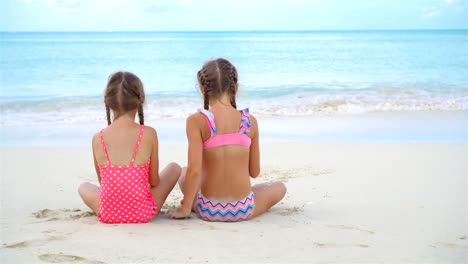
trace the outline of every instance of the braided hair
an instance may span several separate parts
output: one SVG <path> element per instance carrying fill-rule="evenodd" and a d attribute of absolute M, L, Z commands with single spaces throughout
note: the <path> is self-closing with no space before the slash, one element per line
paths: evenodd
<path fill-rule="evenodd" d="M 226 93 L 230 96 L 230 102 L 233 107 L 237 109 L 235 97 L 237 90 L 238 82 L 238 76 L 236 68 L 228 60 L 221 58 L 217 58 L 219 59 L 209 61 L 203 65 L 202 69 L 198 70 L 197 77 L 199 84 L 202 88 L 203 95 L 204 99 L 204 109 L 208 110 L 209 106 L 210 98 L 218 99 Z"/>
<path fill-rule="evenodd" d="M 111 123 L 111 120 L 110 109 L 108 105 L 106 104 L 105 106 L 106 110 L 106 114 L 108 125 L 112 124 Z"/>
<path fill-rule="evenodd" d="M 230 103 L 231 101 L 231 105 L 235 108 L 237 108 L 236 105 L 236 100 L 235 94 L 236 96 L 237 80 L 237 71 L 234 66 L 232 66 L 230 72 L 230 87 L 229 91 L 231 98 Z"/>
<path fill-rule="evenodd" d="M 139 123 L 143 125 L 144 123 L 143 105 L 145 101 L 145 97 L 143 85 L 140 79 L 135 75 L 129 72 L 120 71 L 110 75 L 104 94 L 104 100 L 108 125 L 111 125 L 111 109 L 114 115 L 114 120 L 123 114 L 130 111 L 136 110 L 138 111 Z"/>
<path fill-rule="evenodd" d="M 210 81 L 208 79 L 206 75 L 206 70 L 202 70 L 199 70 L 197 74 L 200 85 L 204 88 L 203 92 L 204 100 L 204 109 L 208 110 L 209 108 L 209 92 L 206 92 L 212 90 Z"/>

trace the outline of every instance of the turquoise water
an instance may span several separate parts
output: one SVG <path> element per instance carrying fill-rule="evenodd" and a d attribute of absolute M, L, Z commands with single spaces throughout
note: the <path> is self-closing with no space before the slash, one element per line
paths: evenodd
<path fill-rule="evenodd" d="M 126 70 L 136 73 L 144 82 L 148 100 L 145 114 L 151 119 L 164 119 L 183 118 L 201 106 L 201 98 L 197 89 L 196 72 L 206 60 L 218 57 L 226 57 L 238 67 L 240 86 L 238 103 L 240 107 L 250 106 L 252 111 L 260 116 L 314 116 L 318 114 L 357 114 L 365 112 L 400 111 L 468 111 L 468 30 L 448 31 L 324 31 L 302 32 L 117 32 L 81 33 L 1 33 L 0 89 L 1 121 L 3 127 L 52 124 L 83 124 L 103 121 L 105 117 L 102 102 L 102 94 L 109 74 L 118 70 Z"/>

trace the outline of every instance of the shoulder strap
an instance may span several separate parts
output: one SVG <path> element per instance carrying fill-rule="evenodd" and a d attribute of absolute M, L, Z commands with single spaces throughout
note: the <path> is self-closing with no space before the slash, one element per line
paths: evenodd
<path fill-rule="evenodd" d="M 216 133 L 216 129 L 214 121 L 214 115 L 210 111 L 203 109 L 199 109 L 198 112 L 203 114 L 204 115 L 207 122 L 209 129 L 210 127 L 211 136 L 212 136 Z"/>
<path fill-rule="evenodd" d="M 111 166 L 111 162 L 108 155 L 106 147 L 104 143 L 103 136 L 102 134 L 104 129 L 102 129 L 99 134 L 100 140 L 101 145 L 104 153 L 105 155 L 106 160 L 109 166 L 110 164 Z"/>
<path fill-rule="evenodd" d="M 247 109 L 240 110 L 241 115 L 240 132 L 240 133 L 247 134 L 250 130 L 251 125 L 250 123 L 250 119 L 249 108 L 245 108 Z"/>
<path fill-rule="evenodd" d="M 137 141 L 134 152 L 132 157 L 131 164 L 134 164 L 135 159 L 140 145 L 144 130 L 144 125 L 141 125 L 140 127 L 140 131 L 139 136 L 137 140 Z"/>

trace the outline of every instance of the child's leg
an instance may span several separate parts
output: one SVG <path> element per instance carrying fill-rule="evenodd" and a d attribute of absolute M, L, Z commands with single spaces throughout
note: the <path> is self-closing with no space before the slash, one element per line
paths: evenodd
<path fill-rule="evenodd" d="M 82 199 L 86 205 L 92 209 L 95 213 L 99 213 L 99 196 L 100 188 L 97 186 L 93 184 L 86 182 L 87 183 L 82 183 L 79 188 L 78 191 Z"/>
<path fill-rule="evenodd" d="M 176 163 L 169 163 L 163 170 L 160 174 L 160 181 L 158 186 L 151 188 L 152 195 L 155 200 L 158 207 L 158 213 L 163 205 L 167 197 L 174 187 L 178 180 L 181 174 L 181 167 Z"/>
<path fill-rule="evenodd" d="M 183 194 L 184 189 L 185 177 L 186 177 L 187 167 L 183 167 L 182 170 L 181 176 L 178 181 L 179 187 Z M 196 195 L 192 204 L 192 212 L 196 212 L 197 208 L 197 195 Z M 201 181 L 200 181 L 198 190 L 200 190 Z"/>
<path fill-rule="evenodd" d="M 253 212 L 251 218 L 255 217 L 265 212 L 280 201 L 284 196 L 286 192 L 286 186 L 281 182 L 273 182 L 271 183 L 266 183 L 258 184 L 252 187 L 252 191 L 254 192 L 254 203 L 255 203 Z"/>

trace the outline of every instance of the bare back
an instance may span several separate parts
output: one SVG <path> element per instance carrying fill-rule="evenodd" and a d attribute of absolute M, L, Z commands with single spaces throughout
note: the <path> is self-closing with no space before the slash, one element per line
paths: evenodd
<path fill-rule="evenodd" d="M 138 139 L 141 126 L 135 123 L 129 124 L 116 124 L 116 122 L 105 128 L 102 132 L 102 137 L 111 163 L 115 166 L 125 166 L 130 164 L 135 148 Z M 144 131 L 134 163 L 136 165 L 142 165 L 151 161 L 150 172 L 150 177 L 149 181 L 152 186 L 156 185 L 158 181 L 159 162 L 158 153 L 158 145 L 156 131 L 151 127 L 145 126 Z M 100 179 L 99 170 L 98 165 L 107 165 L 106 158 L 99 137 L 99 132 L 93 138 L 92 146 L 96 171 Z"/>
<path fill-rule="evenodd" d="M 140 130 L 140 126 L 136 124 L 134 126 L 123 128 L 118 128 L 110 126 L 103 130 L 103 139 L 110 159 L 112 164 L 118 166 L 124 166 L 129 164 L 130 162 L 136 145 Z M 152 145 L 150 137 L 144 132 L 140 147 L 135 159 L 135 165 L 143 164 L 149 161 L 151 155 Z M 95 143 L 93 139 L 93 152 L 95 153 L 97 162 L 102 165 L 106 165 L 106 159 L 101 145 L 99 141 Z"/>
<path fill-rule="evenodd" d="M 251 154 L 252 146 L 258 153 L 258 144 L 255 144 L 258 129 L 255 119 L 253 125 L 249 125 L 251 129 L 245 134 L 252 139 L 252 145 L 246 146 L 230 144 L 203 149 L 202 168 L 202 177 L 201 190 L 204 196 L 221 201 L 237 201 L 246 197 L 251 192 L 250 178 L 251 174 L 250 172 Z M 227 109 L 213 109 L 212 112 L 216 121 L 216 135 L 234 134 L 239 133 L 239 129 L 242 119 L 241 113 L 233 108 Z M 195 115 L 203 143 L 206 143 L 212 136 L 210 129 L 210 125 L 203 114 L 200 113 Z M 259 155 L 253 155 L 255 159 Z"/>

